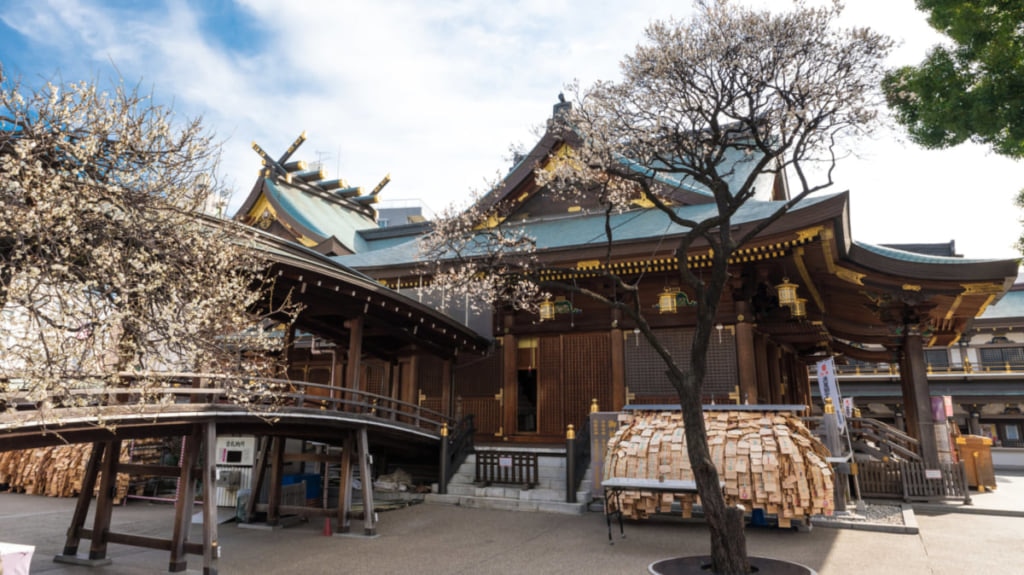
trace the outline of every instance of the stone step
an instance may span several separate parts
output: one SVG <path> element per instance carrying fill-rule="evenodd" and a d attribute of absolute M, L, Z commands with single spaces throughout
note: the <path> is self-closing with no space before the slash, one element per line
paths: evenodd
<path fill-rule="evenodd" d="M 572 504 L 563 502 L 530 500 L 512 499 L 489 497 L 479 497 L 449 494 L 445 495 L 435 494 L 426 494 L 424 503 L 433 504 L 444 504 L 485 509 L 493 509 L 511 511 L 527 511 L 579 515 L 583 514 L 587 509 L 588 502 L 580 502 Z"/>

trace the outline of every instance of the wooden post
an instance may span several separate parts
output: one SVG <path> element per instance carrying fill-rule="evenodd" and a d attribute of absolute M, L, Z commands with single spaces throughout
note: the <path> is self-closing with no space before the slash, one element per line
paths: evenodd
<path fill-rule="evenodd" d="M 625 382 L 625 338 L 628 337 L 622 329 L 618 327 L 618 322 L 614 322 L 616 327 L 612 328 L 610 333 L 611 353 L 612 405 L 605 407 L 610 407 L 612 411 L 620 411 L 625 404 L 626 387 Z"/>
<path fill-rule="evenodd" d="M 338 524 L 337 533 L 348 533 L 350 529 L 349 513 L 351 508 L 352 476 L 352 454 L 354 443 L 352 432 L 346 432 L 341 452 L 339 486 Z"/>
<path fill-rule="evenodd" d="M 747 398 L 750 404 L 777 403 L 774 399 L 773 392 L 773 386 L 774 382 L 770 376 L 770 365 L 771 357 L 769 351 L 769 347 L 768 338 L 761 334 L 754 334 L 754 343 L 755 369 L 757 384 L 756 383 L 757 392 L 756 396 Z"/>
<path fill-rule="evenodd" d="M 268 499 L 267 524 L 271 526 L 277 526 L 280 520 L 280 508 L 282 489 L 283 470 L 284 462 L 285 438 L 278 436 L 274 436 L 272 445 L 270 483 L 268 487 Z"/>
<path fill-rule="evenodd" d="M 194 425 L 191 435 L 183 438 L 184 446 L 184 455 L 180 463 L 179 491 L 175 506 L 175 517 L 171 545 L 171 552 L 168 570 L 172 572 L 184 571 L 187 566 L 185 548 L 191 523 L 192 510 L 195 496 L 195 479 L 192 473 L 198 462 L 200 443 L 202 433 L 200 425 Z"/>
<path fill-rule="evenodd" d="M 217 575 L 217 561 L 219 557 L 216 499 L 216 442 L 217 436 L 216 423 L 212 421 L 206 423 L 203 438 L 204 452 L 203 511 L 203 569 L 204 575 Z"/>
<path fill-rule="evenodd" d="M 736 340 L 737 360 L 740 394 L 740 404 L 744 401 L 744 397 L 751 403 L 756 402 L 758 397 L 758 388 L 753 326 L 751 322 L 753 318 L 747 302 L 736 302 L 737 313 L 736 322 Z"/>
<path fill-rule="evenodd" d="M 244 521 L 247 523 L 252 521 L 255 513 L 255 509 L 265 480 L 265 476 L 269 455 L 271 440 L 268 436 L 262 436 L 259 441 L 259 447 L 252 476 L 252 485 L 249 499 L 246 504 Z"/>
<path fill-rule="evenodd" d="M 936 433 L 936 425 L 932 414 L 926 367 L 924 360 L 924 356 L 922 336 L 917 333 L 908 333 L 905 338 L 904 353 L 904 361 L 911 369 L 911 390 L 914 401 L 917 421 L 917 432 L 922 458 L 927 467 L 931 469 L 940 469 L 940 463 Z"/>
<path fill-rule="evenodd" d="M 376 514 L 374 509 L 373 494 L 373 485 L 372 472 L 370 468 L 370 463 L 371 455 L 368 449 L 368 435 L 366 427 L 361 427 L 358 432 L 358 451 L 360 478 L 363 498 L 364 520 L 364 535 L 372 536 L 376 534 L 375 525 Z"/>
<path fill-rule="evenodd" d="M 81 490 L 79 494 L 71 524 L 68 530 L 62 557 L 66 559 L 77 559 L 78 548 L 81 541 L 81 531 L 85 523 L 90 505 L 92 500 L 97 478 L 100 472 L 102 459 L 107 444 L 103 442 L 94 442 L 91 451 L 82 480 Z"/>
<path fill-rule="evenodd" d="M 350 329 L 349 348 L 347 354 L 346 377 L 345 385 L 349 390 L 358 391 L 362 388 L 360 380 L 362 368 L 361 363 L 362 345 L 364 321 L 362 316 L 345 321 L 345 326 Z"/>
<path fill-rule="evenodd" d="M 115 439 L 107 443 L 103 459 L 102 469 L 94 519 L 89 556 L 90 560 L 106 559 L 107 545 L 113 507 L 114 492 L 116 488 L 116 477 L 120 453 L 121 439 Z"/>
<path fill-rule="evenodd" d="M 518 384 L 517 342 L 515 335 L 507 334 L 502 337 L 503 353 L 502 421 L 500 430 L 505 438 L 517 429 L 516 419 Z"/>
<path fill-rule="evenodd" d="M 454 407 L 452 399 L 453 395 L 454 380 L 453 375 L 453 360 L 450 358 L 443 359 L 441 380 L 442 384 L 441 403 L 441 413 L 448 417 L 452 417 L 454 411 Z"/>

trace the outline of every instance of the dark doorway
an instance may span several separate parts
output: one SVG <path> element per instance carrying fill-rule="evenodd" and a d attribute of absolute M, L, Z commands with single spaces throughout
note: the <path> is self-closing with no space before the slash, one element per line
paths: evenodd
<path fill-rule="evenodd" d="M 533 369 L 518 370 L 517 416 L 517 432 L 521 433 L 538 432 L 537 412 L 537 370 Z"/>

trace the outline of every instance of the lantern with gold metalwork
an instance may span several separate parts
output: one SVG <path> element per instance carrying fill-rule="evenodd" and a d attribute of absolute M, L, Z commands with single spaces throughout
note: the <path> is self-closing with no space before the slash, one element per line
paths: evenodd
<path fill-rule="evenodd" d="M 797 292 L 798 284 L 792 283 L 790 282 L 788 277 L 783 277 L 783 283 L 776 285 L 777 293 L 780 307 L 781 306 L 791 307 L 795 305 L 797 298 Z"/>
<path fill-rule="evenodd" d="M 667 289 L 659 294 L 658 299 L 658 305 L 659 313 L 663 314 L 668 313 L 676 313 L 677 309 L 677 298 L 678 290 Z"/>
<path fill-rule="evenodd" d="M 555 319 L 555 303 L 549 300 L 544 300 L 546 301 L 541 302 L 539 308 L 540 321 L 547 321 Z"/>

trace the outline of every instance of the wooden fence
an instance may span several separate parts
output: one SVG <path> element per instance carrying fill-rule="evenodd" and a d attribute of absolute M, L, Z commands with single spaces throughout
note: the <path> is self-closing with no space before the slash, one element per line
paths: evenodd
<path fill-rule="evenodd" d="M 901 499 L 905 501 L 932 501 L 946 499 L 963 499 L 965 503 L 970 503 L 970 495 L 963 463 L 940 464 L 938 477 L 933 477 L 926 468 L 924 463 L 912 461 L 871 461 L 858 463 L 858 477 L 862 498 L 884 498 Z"/>

